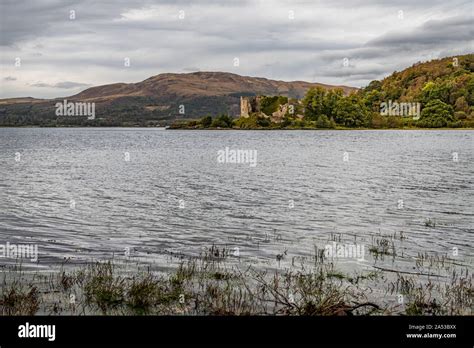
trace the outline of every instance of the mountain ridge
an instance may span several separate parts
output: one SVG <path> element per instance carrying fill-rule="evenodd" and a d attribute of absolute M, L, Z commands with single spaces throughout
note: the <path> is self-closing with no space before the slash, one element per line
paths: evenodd
<path fill-rule="evenodd" d="M 240 92 L 247 93 L 251 92 L 265 94 L 279 93 L 283 94 L 288 93 L 300 94 L 311 87 L 318 86 L 328 89 L 341 88 L 347 93 L 351 91 L 356 91 L 357 88 L 346 86 L 336 86 L 314 82 L 273 80 L 268 78 L 247 76 L 227 72 L 199 71 L 190 73 L 165 73 L 152 76 L 142 81 L 134 83 L 117 83 L 91 87 L 69 98 L 74 99 L 78 98 L 85 99 L 92 99 L 104 97 L 143 96 L 153 96 L 161 93 L 156 89 L 161 88 L 170 93 L 175 93 L 184 97 L 197 96 L 204 96 L 227 95 Z M 183 89 L 184 83 L 188 85 Z M 110 92 L 105 95 L 104 92 Z M 117 94 L 110 94 L 114 92 Z"/>
<path fill-rule="evenodd" d="M 195 71 L 197 72 L 183 73 L 163 73 L 155 75 L 138 82 L 132 82 L 128 83 L 124 82 L 119 82 L 95 86 L 89 87 L 78 93 L 65 97 L 50 98 L 22 97 L 0 98 L 0 104 L 7 102 L 5 101 L 26 102 L 39 102 L 51 100 L 56 100 L 86 98 L 90 99 L 104 97 L 100 95 L 95 97 L 90 95 L 93 91 L 97 91 L 118 88 L 132 89 L 150 82 L 162 82 L 164 78 L 173 77 L 176 81 L 176 78 L 190 76 L 202 76 L 206 77 L 213 76 L 225 76 L 243 79 L 250 79 L 258 81 L 262 83 L 287 85 L 308 86 L 320 86 L 327 89 L 341 88 L 346 93 L 357 90 L 360 88 L 343 85 L 332 85 L 315 82 L 311 82 L 300 80 L 287 81 L 283 80 L 276 80 L 263 77 L 250 76 L 227 72 L 211 71 Z M 123 96 L 136 96 L 151 95 L 149 94 L 141 94 L 135 89 L 136 93 L 114 94 L 112 96 L 122 97 Z M 220 94 L 225 96 L 225 93 Z M 223 81 L 215 81 L 219 82 Z"/>
<path fill-rule="evenodd" d="M 302 98 L 311 87 L 321 87 L 327 89 L 341 88 L 347 94 L 357 91 L 357 88 L 346 86 L 336 86 L 314 82 L 273 80 L 261 77 L 242 76 L 234 73 L 200 71 L 188 73 L 165 73 L 152 76 L 142 81 L 134 83 L 116 83 L 90 87 L 76 94 L 66 97 L 50 99 L 39 99 L 28 97 L 0 99 L 0 125 L 22 123 L 41 125 L 57 124 L 54 105 L 59 101 L 67 100 L 73 102 L 95 102 L 96 118 L 105 119 L 104 123 L 108 125 L 123 124 L 128 122 L 139 123 L 145 123 L 153 120 L 168 123 L 178 119 L 187 119 L 224 113 L 234 116 L 240 115 L 240 96 L 261 95 L 281 95 L 296 98 Z M 66 118 L 60 118 L 61 124 L 78 124 L 78 119 Z"/>

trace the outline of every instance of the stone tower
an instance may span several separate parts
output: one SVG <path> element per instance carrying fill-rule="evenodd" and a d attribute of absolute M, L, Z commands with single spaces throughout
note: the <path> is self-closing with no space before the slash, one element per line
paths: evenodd
<path fill-rule="evenodd" d="M 245 118 L 249 117 L 251 113 L 255 113 L 260 111 L 260 96 L 242 97 L 241 95 L 240 100 L 240 116 Z"/>
<path fill-rule="evenodd" d="M 242 97 L 241 95 L 240 100 L 240 116 L 243 117 L 247 118 L 251 115 L 250 114 L 252 111 L 251 105 L 248 97 Z"/>

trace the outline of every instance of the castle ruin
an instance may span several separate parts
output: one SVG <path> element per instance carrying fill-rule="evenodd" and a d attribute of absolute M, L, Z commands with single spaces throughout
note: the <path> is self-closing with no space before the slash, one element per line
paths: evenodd
<path fill-rule="evenodd" d="M 252 114 L 258 114 L 263 117 L 268 118 L 273 122 L 277 123 L 281 122 L 287 113 L 289 112 L 291 103 L 282 104 L 278 106 L 278 110 L 274 112 L 270 115 L 266 115 L 261 109 L 261 104 L 262 96 L 254 96 L 246 97 L 240 96 L 240 117 L 248 118 Z M 296 117 L 301 119 L 304 116 L 297 114 Z M 301 104 L 301 101 L 298 101 L 298 104 Z M 294 104 L 292 108 L 294 111 Z"/>
<path fill-rule="evenodd" d="M 259 96 L 245 97 L 240 96 L 240 116 L 246 118 L 248 118 L 252 113 L 256 113 L 260 112 L 260 101 L 261 97 Z"/>

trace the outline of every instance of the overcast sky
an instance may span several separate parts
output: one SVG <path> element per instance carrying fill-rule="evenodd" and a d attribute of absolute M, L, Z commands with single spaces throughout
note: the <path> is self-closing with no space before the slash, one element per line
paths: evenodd
<path fill-rule="evenodd" d="M 389 1 L 361 0 L 348 1 L 336 0 L 308 0 L 304 1 L 272 0 L 235 1 L 217 0 L 102 1 L 98 0 L 67 1 L 63 0 L 1 0 L 0 10 L 1 28 L 0 42 L 1 56 L 0 97 L 28 96 L 46 98 L 72 95 L 90 86 L 120 82 L 138 82 L 151 76 L 166 72 L 219 71 L 291 81 L 300 80 L 360 87 L 419 61 L 474 52 L 474 0 L 411 0 Z M 126 67 L 126 57 L 131 63 Z"/>

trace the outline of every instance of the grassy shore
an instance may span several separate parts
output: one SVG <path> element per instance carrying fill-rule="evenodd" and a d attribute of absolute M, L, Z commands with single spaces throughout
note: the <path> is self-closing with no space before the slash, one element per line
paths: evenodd
<path fill-rule="evenodd" d="M 165 273 L 155 272 L 145 267 L 124 270 L 122 265 L 110 261 L 93 263 L 69 270 L 47 273 L 36 272 L 30 273 L 24 271 L 20 265 L 5 268 L 0 291 L 0 314 L 5 315 L 91 315 L 95 314 L 114 315 L 314 315 L 323 316 L 346 315 L 472 315 L 472 301 L 473 295 L 472 278 L 467 269 L 453 272 L 447 281 L 437 282 L 436 276 L 423 282 L 420 275 L 399 273 L 389 281 L 384 270 L 375 270 L 361 274 L 347 275 L 336 269 L 332 263 L 326 263 L 322 260 L 309 270 L 299 269 L 269 272 L 256 270 L 249 266 L 245 268 L 225 265 L 226 253 L 214 247 L 209 253 L 198 258 L 183 261 L 176 270 Z M 377 282 L 384 285 L 384 293 L 376 295 L 373 286 Z M 389 303 L 380 300 L 387 297 L 398 299 Z M 377 250 L 382 257 L 383 251 Z"/>

